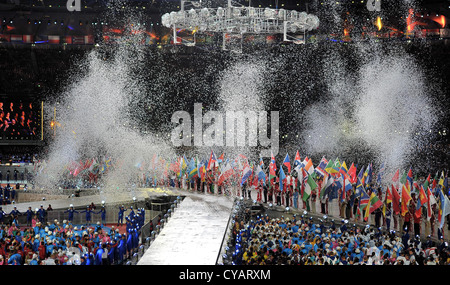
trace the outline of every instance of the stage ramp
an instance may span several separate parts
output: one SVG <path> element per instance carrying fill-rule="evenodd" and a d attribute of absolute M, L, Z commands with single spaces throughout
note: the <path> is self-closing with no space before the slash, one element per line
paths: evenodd
<path fill-rule="evenodd" d="M 174 212 L 150 246 L 140 259 L 137 265 L 215 265 L 219 254 L 233 206 L 233 199 L 229 197 L 214 195 L 197 195 L 187 195 Z"/>

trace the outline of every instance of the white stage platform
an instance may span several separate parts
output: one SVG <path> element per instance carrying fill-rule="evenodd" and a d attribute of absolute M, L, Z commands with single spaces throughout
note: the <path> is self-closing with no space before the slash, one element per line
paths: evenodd
<path fill-rule="evenodd" d="M 233 206 L 233 199 L 229 197 L 210 195 L 190 195 L 186 193 L 187 195 L 174 212 L 155 239 L 151 245 L 146 251 L 139 261 L 137 265 L 215 265 Z"/>

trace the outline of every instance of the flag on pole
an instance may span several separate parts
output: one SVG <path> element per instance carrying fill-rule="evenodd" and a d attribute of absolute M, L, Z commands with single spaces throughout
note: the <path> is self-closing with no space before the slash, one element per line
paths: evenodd
<path fill-rule="evenodd" d="M 283 163 L 288 169 L 288 173 L 291 173 L 291 165 L 288 153 L 287 153 L 285 158 L 283 162 Z"/>
<path fill-rule="evenodd" d="M 283 191 L 284 189 L 284 184 L 286 181 L 286 176 L 282 167 L 280 167 L 279 178 L 280 191 Z"/>
<path fill-rule="evenodd" d="M 357 170 L 353 162 L 349 169 L 348 174 L 349 174 L 351 183 L 355 183 L 357 182 L 356 177 L 357 179 L 356 172 Z"/>
<path fill-rule="evenodd" d="M 319 164 L 315 169 L 315 172 L 321 176 L 322 177 L 324 177 L 326 172 L 325 169 L 325 168 L 328 163 L 328 161 L 324 158 L 326 157 L 322 157 L 322 158 Z"/>
<path fill-rule="evenodd" d="M 305 184 L 305 188 L 303 194 L 303 198 L 302 196 L 303 201 L 307 201 L 310 196 L 312 191 L 318 187 L 316 186 L 318 186 L 314 180 L 311 176 L 312 175 L 305 174 L 307 175 L 307 179 Z"/>
<path fill-rule="evenodd" d="M 215 155 L 213 151 L 212 150 L 210 156 L 206 170 L 208 171 L 212 169 L 213 166 L 217 160 Z"/>
<path fill-rule="evenodd" d="M 385 164 L 383 161 L 380 167 L 380 169 L 377 176 L 377 181 L 375 182 L 379 185 L 381 185 L 382 181 L 384 177 L 385 171 Z"/>
<path fill-rule="evenodd" d="M 372 192 L 370 196 L 368 205 L 366 208 L 364 219 L 366 221 L 368 220 L 369 214 L 371 214 L 377 209 L 383 205 L 382 201 L 380 200 L 374 192 Z"/>
<path fill-rule="evenodd" d="M 247 162 L 244 163 L 243 175 L 241 181 L 241 186 L 243 185 L 252 173 L 252 170 Z"/>
<path fill-rule="evenodd" d="M 397 186 L 396 188 L 400 188 L 398 187 L 399 177 L 399 169 L 397 169 L 392 178 L 392 182 L 395 183 L 396 187 Z"/>
<path fill-rule="evenodd" d="M 297 150 L 293 166 L 294 168 L 301 164 L 301 158 L 298 150 Z"/>
<path fill-rule="evenodd" d="M 370 197 L 367 193 L 363 187 L 360 192 L 359 206 L 359 210 L 361 213 L 365 213 L 366 209 L 368 206 Z"/>
<path fill-rule="evenodd" d="M 341 166 L 338 158 L 337 157 L 333 163 L 330 159 L 330 161 L 327 165 L 325 169 L 328 173 L 332 174 L 336 174 L 339 173 L 339 170 Z"/>
<path fill-rule="evenodd" d="M 314 168 L 313 165 L 312 160 L 307 157 L 306 157 L 304 162 L 302 163 L 305 165 L 304 168 L 306 172 L 310 175 L 314 172 Z"/>
<path fill-rule="evenodd" d="M 225 181 L 233 175 L 233 169 L 229 163 L 227 163 L 225 167 L 223 169 L 219 177 L 218 184 L 218 185 L 222 185 Z"/>
<path fill-rule="evenodd" d="M 264 185 L 265 185 L 266 176 L 261 166 L 258 166 L 256 170 L 256 174 L 258 178 L 258 180 L 262 180 Z"/>
<path fill-rule="evenodd" d="M 419 196 L 417 200 L 416 208 L 414 213 L 417 218 L 421 218 L 420 217 L 422 213 L 422 206 L 426 206 L 426 205 L 428 201 L 426 193 L 423 187 L 420 187 Z"/>
<path fill-rule="evenodd" d="M 275 159 L 272 153 L 271 157 L 271 161 L 269 165 L 269 180 L 271 180 L 275 178 L 276 176 L 276 168 L 277 170 Z"/>
<path fill-rule="evenodd" d="M 395 215 L 398 215 L 400 212 L 401 211 L 400 206 L 400 196 L 397 190 L 393 184 L 392 185 L 391 189 L 392 195 L 392 204 L 393 210 Z"/>
<path fill-rule="evenodd" d="M 372 164 L 370 163 L 367 168 L 364 174 L 364 182 L 362 182 L 366 185 L 371 183 L 372 179 Z"/>
<path fill-rule="evenodd" d="M 408 207 L 409 203 L 411 200 L 412 199 L 408 191 L 405 186 L 405 185 L 402 186 L 401 203 L 401 215 L 404 216 L 408 211 Z"/>
<path fill-rule="evenodd" d="M 443 191 L 439 191 L 439 197 L 440 203 L 439 201 L 440 206 L 439 213 L 439 221 L 440 223 L 439 228 L 442 229 L 445 221 L 445 217 L 449 214 L 450 214 L 450 201 L 447 196 L 447 195 L 444 194 Z"/>
<path fill-rule="evenodd" d="M 386 194 L 385 198 L 386 204 L 392 203 L 393 199 L 393 195 L 389 187 L 388 186 L 386 190 Z"/>

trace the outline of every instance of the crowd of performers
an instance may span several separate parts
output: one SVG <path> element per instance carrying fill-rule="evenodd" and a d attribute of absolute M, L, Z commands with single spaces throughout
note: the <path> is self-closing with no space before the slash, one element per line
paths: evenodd
<path fill-rule="evenodd" d="M 448 187 L 447 176 L 442 172 L 436 174 L 433 179 L 429 174 L 427 178 L 413 178 L 411 167 L 401 175 L 398 169 L 388 186 L 382 187 L 380 174 L 374 176 L 370 164 L 366 170 L 352 175 L 346 167 L 341 166 L 333 171 L 327 172 L 328 168 L 323 164 L 323 169 L 316 171 L 320 165 L 311 172 L 307 172 L 301 167 L 294 171 L 286 171 L 287 175 L 281 174 L 283 165 L 279 172 L 273 175 L 263 175 L 254 167 L 247 179 L 243 179 L 243 172 L 236 171 L 226 179 L 222 179 L 223 172 L 216 168 L 205 171 L 203 178 L 199 175 L 190 176 L 188 171 L 181 175 L 173 175 L 167 180 L 160 180 L 157 184 L 182 188 L 194 191 L 227 195 L 233 195 L 254 200 L 258 203 L 265 203 L 279 206 L 290 207 L 329 215 L 330 202 L 337 201 L 339 216 L 343 218 L 369 223 L 369 219 L 377 227 L 383 226 L 388 230 L 406 229 L 415 235 L 428 235 L 436 237 L 440 237 L 444 235 L 443 227 L 446 222 L 449 230 L 450 228 L 447 216 L 450 212 L 448 196 Z"/>
<path fill-rule="evenodd" d="M 33 211 L 30 206 L 25 213 L 19 212 L 16 207 L 9 213 L 5 213 L 0 206 L 0 265 L 113 265 L 122 264 L 136 253 L 141 243 L 141 229 L 144 225 L 145 219 L 145 211 L 142 207 L 134 210 L 132 206 L 127 210 L 123 205 L 119 207 L 117 223 L 117 227 L 105 225 L 106 208 L 103 204 L 99 211 L 95 213 L 95 207 L 93 203 L 84 210 L 79 211 L 74 209 L 72 204 L 66 212 L 67 219 L 60 221 L 47 221 L 47 212 L 53 210 L 50 208 L 44 209 L 43 205 Z M 72 223 L 75 214 L 85 214 L 85 223 L 80 225 Z M 92 214 L 100 214 L 102 222 L 92 223 Z M 26 215 L 26 225 L 20 225 L 18 219 L 20 215 Z M 119 231 L 125 220 L 125 231 Z"/>

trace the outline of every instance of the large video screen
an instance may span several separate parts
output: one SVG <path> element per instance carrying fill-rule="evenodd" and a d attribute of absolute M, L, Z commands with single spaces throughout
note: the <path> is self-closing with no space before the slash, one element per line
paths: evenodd
<path fill-rule="evenodd" d="M 40 117 L 41 107 L 40 103 L 33 100 L 15 100 L 0 98 L 0 137 L 2 141 L 9 140 L 36 140 L 40 139 L 41 132 L 40 129 Z"/>

